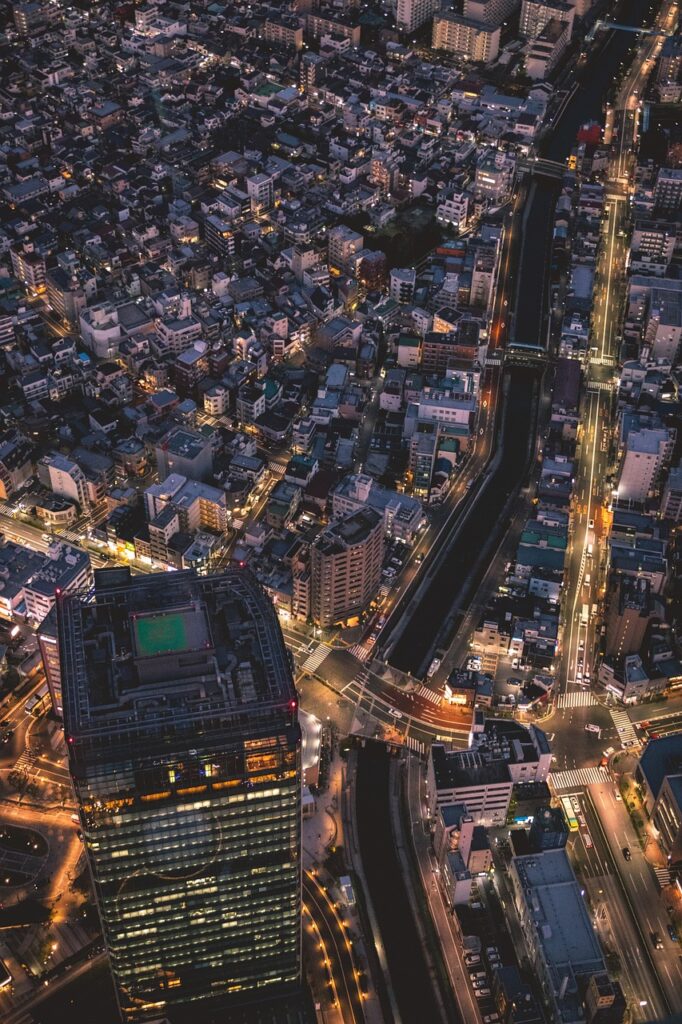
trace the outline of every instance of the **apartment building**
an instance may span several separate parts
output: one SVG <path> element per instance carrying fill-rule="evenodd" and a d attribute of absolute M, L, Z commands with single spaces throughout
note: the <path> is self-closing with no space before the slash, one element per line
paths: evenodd
<path fill-rule="evenodd" d="M 473 62 L 490 63 L 496 59 L 499 53 L 501 28 L 500 27 L 449 12 L 444 12 L 433 18 L 432 47 L 437 50 L 441 50 L 461 56 Z"/>
<path fill-rule="evenodd" d="M 384 548 L 384 519 L 373 509 L 361 509 L 331 524 L 318 535 L 311 548 L 311 614 L 316 624 L 324 628 L 360 615 L 367 607 L 379 589 Z"/>
<path fill-rule="evenodd" d="M 661 167 L 658 172 L 654 189 L 654 207 L 657 214 L 667 214 L 671 216 L 678 215 L 682 206 L 682 169 Z"/>
<path fill-rule="evenodd" d="M 631 430 L 627 437 L 626 448 L 621 467 L 617 491 L 619 501 L 639 503 L 643 503 L 654 487 L 662 470 L 672 455 L 675 438 L 675 430 L 663 428 L 644 428 L 637 430 Z"/>
<path fill-rule="evenodd" d="M 406 33 L 413 32 L 432 17 L 438 10 L 440 5 L 439 0 L 397 0 L 396 7 L 396 27 L 399 32 Z"/>
<path fill-rule="evenodd" d="M 522 0 L 519 27 L 519 36 L 528 39 L 536 39 L 550 20 L 554 19 L 567 22 L 569 26 L 569 38 L 572 33 L 575 14 L 575 7 L 560 0 Z"/>

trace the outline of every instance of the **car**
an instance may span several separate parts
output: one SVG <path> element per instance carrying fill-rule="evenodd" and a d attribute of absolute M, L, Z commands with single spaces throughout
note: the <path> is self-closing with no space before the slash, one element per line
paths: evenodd
<path fill-rule="evenodd" d="M 489 988 L 483 988 L 475 989 L 475 997 L 481 999 L 489 997 L 491 993 Z"/>
<path fill-rule="evenodd" d="M 668 923 L 667 927 L 668 933 L 672 942 L 677 943 L 679 942 L 679 937 L 677 931 L 672 923 Z"/>
<path fill-rule="evenodd" d="M 651 931 L 650 936 L 651 942 L 655 949 L 663 949 L 663 943 L 659 933 L 656 931 Z"/>
<path fill-rule="evenodd" d="M 626 861 L 630 861 L 631 859 L 631 852 L 629 848 L 630 847 L 624 847 L 623 846 L 622 851 L 623 856 Z"/>
<path fill-rule="evenodd" d="M 622 801 L 622 797 L 619 791 L 617 790 L 616 790 L 614 796 L 615 794 L 615 799 L 618 801 Z"/>
<path fill-rule="evenodd" d="M 492 1013 L 494 1014 L 484 1015 L 483 1018 L 484 1024 L 496 1024 L 500 1019 L 498 1013 Z"/>
<path fill-rule="evenodd" d="M 604 769 L 608 768 L 608 757 L 604 756 L 602 756 L 599 762 L 598 766 L 600 769 Z"/>
<path fill-rule="evenodd" d="M 482 905 L 480 902 L 476 901 L 470 904 L 470 908 L 473 910 L 480 910 L 482 909 Z"/>
<path fill-rule="evenodd" d="M 481 963 L 481 957 L 476 954 L 469 954 L 464 957 L 466 965 L 470 967 L 475 966 Z"/>
<path fill-rule="evenodd" d="M 475 987 L 480 987 L 481 980 L 486 978 L 485 972 L 481 971 L 470 971 L 469 975 Z"/>
<path fill-rule="evenodd" d="M 509 677 L 507 680 L 507 684 L 511 686 L 517 687 L 522 685 L 522 679 L 515 677 Z"/>
<path fill-rule="evenodd" d="M 486 976 L 484 972 L 479 973 L 483 976 L 479 978 L 478 974 L 473 981 L 473 987 L 476 989 L 484 988 L 487 987 L 485 980 L 484 980 Z"/>
<path fill-rule="evenodd" d="M 594 529 L 595 523 L 593 518 L 590 518 L 587 525 L 590 530 Z"/>
<path fill-rule="evenodd" d="M 588 832 L 583 836 L 584 840 L 585 847 L 589 849 L 593 847 L 593 842 L 591 837 Z"/>
<path fill-rule="evenodd" d="M 512 659 L 512 668 L 515 669 L 519 669 L 520 665 L 520 658 L 516 657 Z"/>
<path fill-rule="evenodd" d="M 397 719 L 402 719 L 403 717 L 403 713 L 398 710 L 394 708 L 389 708 L 389 714 L 393 717 Z"/>

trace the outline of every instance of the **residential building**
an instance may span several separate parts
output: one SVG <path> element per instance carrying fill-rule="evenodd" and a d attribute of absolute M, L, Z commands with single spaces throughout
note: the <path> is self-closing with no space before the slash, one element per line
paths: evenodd
<path fill-rule="evenodd" d="M 301 975 L 301 780 L 298 704 L 289 659 L 272 605 L 247 569 L 200 577 L 192 570 L 135 577 L 123 568 L 96 571 L 94 591 L 61 597 L 58 610 L 65 727 L 72 780 L 121 1015 L 130 1024 L 149 1022 L 176 1010 L 227 1013 L 243 997 L 297 988 Z"/>
<path fill-rule="evenodd" d="M 196 480 L 207 480 L 211 477 L 213 465 L 213 450 L 211 442 L 199 432 L 183 427 L 174 427 L 155 448 L 155 454 L 159 476 L 162 480 L 170 474 L 178 474 Z"/>
<path fill-rule="evenodd" d="M 575 7 L 560 0 L 522 0 L 519 27 L 519 34 L 525 39 L 534 39 L 539 36 L 546 25 L 553 19 L 567 22 L 569 26 L 569 38 L 572 33 L 575 14 Z"/>
<path fill-rule="evenodd" d="M 331 229 L 328 238 L 328 258 L 330 265 L 346 271 L 352 268 L 353 258 L 363 249 L 364 241 L 363 235 L 342 224 Z"/>
<path fill-rule="evenodd" d="M 16 277 L 26 288 L 30 292 L 37 294 L 43 293 L 46 289 L 46 263 L 43 255 L 35 249 L 33 243 L 26 242 L 21 245 L 11 249 L 10 253 L 13 273 Z"/>
<path fill-rule="evenodd" d="M 416 271 L 412 268 L 393 268 L 390 272 L 390 278 L 389 293 L 391 298 L 395 301 L 404 304 L 412 302 L 414 292 L 416 277 Z"/>
<path fill-rule="evenodd" d="M 6 500 L 28 483 L 33 475 L 33 446 L 15 427 L 0 431 L 0 500 Z"/>
<path fill-rule="evenodd" d="M 650 619 L 656 613 L 650 581 L 646 579 L 612 574 L 607 592 L 605 621 L 606 627 L 606 638 L 605 653 L 618 659 L 630 654 L 636 654 L 641 650 Z"/>
<path fill-rule="evenodd" d="M 332 514 L 335 519 L 343 518 L 360 508 L 371 508 L 382 516 L 386 537 L 412 543 L 421 524 L 423 516 L 421 502 L 409 496 L 381 486 L 367 474 L 350 474 L 343 478 L 333 492 L 332 501 Z"/>
<path fill-rule="evenodd" d="M 594 975 L 604 975 L 605 965 L 595 930 L 565 848 L 559 848 L 512 858 L 508 876 L 511 885 L 515 907 L 533 971 L 551 1008 L 552 1019 L 559 1024 L 578 1024 L 585 1019 L 583 992 Z"/>
<path fill-rule="evenodd" d="M 315 623 L 325 629 L 341 621 L 360 616 L 367 608 L 379 589 L 384 548 L 384 520 L 374 509 L 362 508 L 343 519 L 332 523 L 317 536 L 311 548 L 311 613 Z"/>
<path fill-rule="evenodd" d="M 678 215 L 682 206 L 682 169 L 662 167 L 658 170 L 654 190 L 654 207 L 657 215 L 666 214 L 674 217 Z"/>
<path fill-rule="evenodd" d="M 287 18 L 283 17 L 271 17 L 266 20 L 264 26 L 264 37 L 267 41 L 300 50 L 303 46 L 303 26 L 296 17 Z"/>
<path fill-rule="evenodd" d="M 675 433 L 672 429 L 643 427 L 637 430 L 633 429 L 628 433 L 625 452 L 621 466 L 617 492 L 618 500 L 625 502 L 644 503 L 657 482 L 661 471 L 670 459 L 674 444 Z"/>
<path fill-rule="evenodd" d="M 88 510 L 89 502 L 87 480 L 83 469 L 74 461 L 59 453 L 44 457 L 42 464 L 47 474 L 47 482 L 53 493 L 76 501 L 82 511 Z"/>
<path fill-rule="evenodd" d="M 433 18 L 432 45 L 434 49 L 460 55 L 474 62 L 490 63 L 496 60 L 499 53 L 501 29 L 499 24 L 495 26 L 467 17 L 463 17 L 450 12 L 442 12 Z"/>
<path fill-rule="evenodd" d="M 400 33 L 412 33 L 431 18 L 439 9 L 439 0 L 396 0 L 396 27 Z"/>
<path fill-rule="evenodd" d="M 661 516 L 677 524 L 682 521 L 682 466 L 676 466 L 670 470 L 668 477 L 664 486 L 661 501 Z"/>
<path fill-rule="evenodd" d="M 90 558 L 87 552 L 65 543 L 57 542 L 50 544 L 40 566 L 24 583 L 24 595 L 27 619 L 36 625 L 42 622 L 52 610 L 58 595 L 89 588 L 92 578 Z"/>
<path fill-rule="evenodd" d="M 462 803 L 475 823 L 490 827 L 505 825 L 512 793 L 513 783 L 507 764 L 501 759 L 488 760 L 475 749 L 447 752 L 443 744 L 435 743 L 431 748 L 428 770 L 428 784 L 432 814 L 442 805 Z"/>

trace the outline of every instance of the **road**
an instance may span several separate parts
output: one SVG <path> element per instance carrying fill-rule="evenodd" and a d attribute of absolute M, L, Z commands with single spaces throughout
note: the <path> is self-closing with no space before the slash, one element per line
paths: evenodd
<path fill-rule="evenodd" d="M 321 952 L 332 979 L 330 984 L 342 1015 L 343 1024 L 363 1024 L 365 1017 L 363 1009 L 363 995 L 359 980 L 360 973 L 355 962 L 352 945 L 337 906 L 333 902 L 324 886 L 312 872 L 303 871 L 303 892 L 304 908 L 311 920 L 311 927 L 323 948 Z"/>
<path fill-rule="evenodd" d="M 614 375 L 618 357 L 618 342 L 626 285 L 627 230 L 630 217 L 629 192 L 636 159 L 639 125 L 639 99 L 663 42 L 662 36 L 646 36 L 641 39 L 637 54 L 622 84 L 614 111 L 614 119 L 620 130 L 612 152 L 606 184 L 606 200 L 599 260 L 597 264 L 593 302 L 591 347 L 586 372 L 587 388 L 583 403 L 580 430 L 580 451 L 576 476 L 572 522 L 572 538 L 568 556 L 565 635 L 562 677 L 568 690 L 583 681 L 586 669 L 592 673 L 597 642 L 596 617 L 591 611 L 602 595 L 609 521 L 610 486 L 606 483 L 609 469 Z M 675 4 L 665 3 L 656 22 L 669 29 L 677 17 Z M 587 621 L 580 621 L 583 604 L 591 610 Z"/>
<path fill-rule="evenodd" d="M 559 677 L 564 710 L 555 713 L 547 727 L 555 729 L 552 747 L 559 771 L 595 766 L 604 746 L 620 748 L 625 734 L 613 730 L 610 712 L 598 707 L 576 707 L 572 704 L 597 700 L 591 695 L 599 635 L 597 611 L 603 598 L 606 570 L 609 521 L 613 384 L 619 354 L 618 341 L 626 284 L 626 263 L 630 184 L 634 166 L 639 126 L 639 99 L 663 38 L 643 37 L 620 89 L 615 105 L 614 122 L 620 128 L 609 165 L 601 245 L 595 278 L 591 346 L 585 371 L 570 537 L 566 565 L 563 632 Z M 603 902 L 604 919 L 620 955 L 635 1019 L 663 1019 L 671 1012 L 682 1011 L 682 977 L 678 948 L 668 940 L 666 914 L 652 869 L 645 860 L 623 803 L 615 799 L 615 786 L 607 784 L 574 788 L 583 806 L 592 847 L 586 845 L 581 831 L 582 856 L 593 880 L 590 884 L 592 898 Z M 659 13 L 658 23 L 670 28 L 677 16 L 675 5 L 666 2 Z M 603 728 L 593 755 L 587 753 L 592 741 L 584 729 L 589 722 Z M 653 950 L 649 932 L 658 931 L 664 941 L 664 950 Z M 626 845 L 631 851 L 632 861 L 626 861 L 621 851 Z"/>
<path fill-rule="evenodd" d="M 682 1013 L 682 965 L 679 958 L 679 943 L 672 943 L 667 932 L 668 917 L 651 869 L 640 847 L 638 839 L 622 801 L 616 801 L 614 786 L 603 785 L 589 787 L 584 803 L 586 819 L 597 851 L 603 862 L 613 865 L 612 874 L 619 879 L 622 892 L 621 899 L 609 904 L 609 913 L 616 913 L 616 904 L 621 904 L 624 895 L 630 918 L 637 921 L 635 944 L 623 942 L 621 928 L 617 926 L 615 933 L 626 962 L 647 966 L 647 975 L 657 977 L 659 984 L 645 984 L 643 977 L 639 984 L 641 988 L 640 998 L 647 1000 L 646 1018 L 650 1019 L 654 1013 L 658 1019 L 663 1019 L 671 1013 Z M 658 932 L 663 943 L 662 950 L 655 949 L 651 940 L 651 932 Z M 625 860 L 623 849 L 630 850 L 630 860 Z M 665 1001 L 655 995 L 657 990 L 662 990 Z"/>
<path fill-rule="evenodd" d="M 423 764 L 411 756 L 407 758 L 407 796 L 411 821 L 413 846 L 423 889 L 440 943 L 452 990 L 457 1003 L 462 1021 L 466 1024 L 480 1024 L 481 1016 L 463 957 L 463 949 L 459 935 L 454 923 L 452 911 L 437 880 L 435 857 L 431 850 L 430 823 L 427 798 L 425 793 Z"/>

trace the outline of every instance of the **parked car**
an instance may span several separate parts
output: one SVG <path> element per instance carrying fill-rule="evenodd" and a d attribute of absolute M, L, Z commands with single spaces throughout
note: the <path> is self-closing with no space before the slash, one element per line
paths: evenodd
<path fill-rule="evenodd" d="M 669 923 L 667 926 L 668 933 L 672 942 L 679 943 L 679 937 L 677 932 L 673 924 Z"/>
<path fill-rule="evenodd" d="M 489 988 L 482 988 L 478 989 L 475 989 L 475 997 L 481 999 L 489 997 L 491 993 Z"/>

